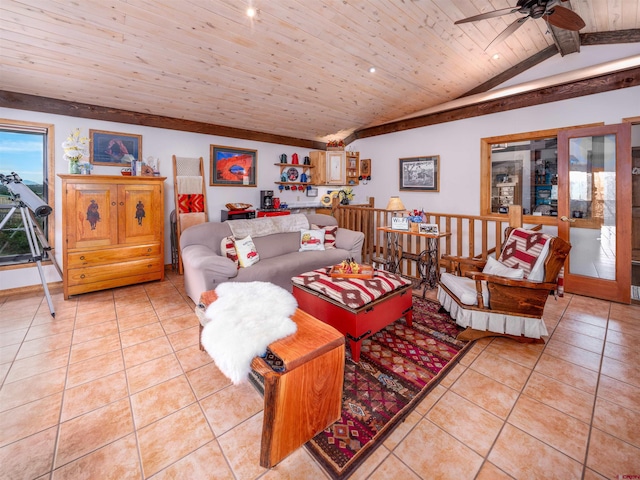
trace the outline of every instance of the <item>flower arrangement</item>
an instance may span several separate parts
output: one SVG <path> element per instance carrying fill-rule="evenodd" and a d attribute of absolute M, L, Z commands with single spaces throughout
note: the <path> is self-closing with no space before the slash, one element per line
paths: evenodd
<path fill-rule="evenodd" d="M 69 161 L 69 173 L 80 173 L 79 166 L 80 161 L 86 156 L 88 156 L 88 150 L 89 138 L 80 136 L 80 130 L 76 127 L 61 145 L 64 151 L 64 156 L 65 160 Z"/>
<path fill-rule="evenodd" d="M 327 143 L 327 147 L 344 147 L 345 145 L 344 141 L 342 140 L 332 140 Z"/>
<path fill-rule="evenodd" d="M 343 204 L 347 204 L 352 200 L 353 200 L 355 194 L 353 192 L 352 188 L 347 188 L 339 190 L 338 195 L 339 198 Z"/>

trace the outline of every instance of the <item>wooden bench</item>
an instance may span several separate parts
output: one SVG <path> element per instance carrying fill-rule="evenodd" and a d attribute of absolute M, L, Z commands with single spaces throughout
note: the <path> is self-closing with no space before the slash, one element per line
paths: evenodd
<path fill-rule="evenodd" d="M 345 346 L 343 334 L 298 308 L 291 318 L 298 326 L 296 333 L 270 344 L 268 349 L 282 361 L 282 371 L 275 371 L 263 357 L 254 357 L 251 368 L 264 379 L 264 413 L 261 443 L 260 465 L 266 468 L 272 467 L 341 417 L 345 359 Z M 203 310 L 217 298 L 214 290 L 203 293 L 196 311 L 202 328 L 206 320 Z"/>

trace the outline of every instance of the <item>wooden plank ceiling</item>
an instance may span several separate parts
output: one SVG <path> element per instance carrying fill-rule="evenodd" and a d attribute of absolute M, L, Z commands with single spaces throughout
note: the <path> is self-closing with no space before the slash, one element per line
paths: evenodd
<path fill-rule="evenodd" d="M 516 0 L 184 0 L 1 0 L 0 5 L 0 90 L 191 121 L 300 139 L 320 141 L 345 138 L 356 130 L 371 128 L 455 99 L 522 65 L 544 51 L 555 53 L 554 38 L 543 19 L 529 20 L 508 39 L 485 53 L 485 47 L 520 14 L 515 14 L 454 26 L 455 20 L 515 5 Z M 580 35 L 631 31 L 636 37 L 640 24 L 639 0 L 574 0 L 565 3 L 582 17 L 586 24 Z M 252 20 L 244 13 L 250 2 L 258 11 Z"/>

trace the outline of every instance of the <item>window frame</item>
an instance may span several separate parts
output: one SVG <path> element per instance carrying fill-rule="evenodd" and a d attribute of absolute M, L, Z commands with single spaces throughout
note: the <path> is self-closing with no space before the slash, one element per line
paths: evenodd
<path fill-rule="evenodd" d="M 43 183 L 46 187 L 47 194 L 46 203 L 50 205 L 54 210 L 47 218 L 47 241 L 51 250 L 49 254 L 54 256 L 55 248 L 55 210 L 54 206 L 55 202 L 55 128 L 53 124 L 17 120 L 0 118 L 0 128 L 5 129 L 11 129 L 27 131 L 31 129 L 44 130 L 46 135 L 45 158 L 43 164 Z M 0 265 L 0 271 L 11 270 L 23 268 L 34 268 L 34 263 L 24 263 Z M 41 262 L 45 265 L 52 264 L 50 259 Z"/>

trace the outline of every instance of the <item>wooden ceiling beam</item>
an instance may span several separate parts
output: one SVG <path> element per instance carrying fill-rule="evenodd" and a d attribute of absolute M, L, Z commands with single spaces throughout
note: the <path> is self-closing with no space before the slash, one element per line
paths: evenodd
<path fill-rule="evenodd" d="M 599 45 L 625 43 L 640 43 L 640 29 L 626 29 L 628 30 L 609 31 L 605 32 L 587 33 L 580 34 L 580 41 L 581 45 Z"/>
<path fill-rule="evenodd" d="M 571 83 L 547 87 L 536 90 L 444 111 L 398 121 L 374 127 L 367 128 L 354 132 L 353 139 L 359 139 L 427 126 L 458 120 L 548 103 L 635 86 L 640 86 L 640 67 L 633 68 Z"/>
<path fill-rule="evenodd" d="M 326 144 L 318 141 L 296 138 L 201 122 L 99 106 L 0 90 L 0 107 L 12 108 L 17 109 L 115 122 L 206 134 L 234 138 L 313 149 L 325 150 Z"/>

